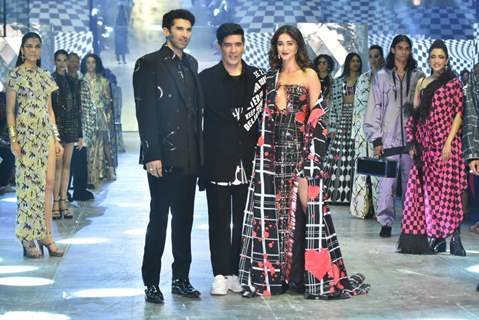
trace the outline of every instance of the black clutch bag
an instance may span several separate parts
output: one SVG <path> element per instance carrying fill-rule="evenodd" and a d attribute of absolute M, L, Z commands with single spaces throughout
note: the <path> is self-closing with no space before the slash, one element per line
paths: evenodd
<path fill-rule="evenodd" d="M 390 160 L 383 158 L 385 157 L 394 155 L 407 153 L 407 147 L 397 147 L 395 148 L 385 149 L 382 158 L 360 157 L 357 159 L 356 168 L 356 172 L 359 174 L 389 178 L 393 178 L 397 177 L 398 171 L 398 164 L 396 160 Z"/>

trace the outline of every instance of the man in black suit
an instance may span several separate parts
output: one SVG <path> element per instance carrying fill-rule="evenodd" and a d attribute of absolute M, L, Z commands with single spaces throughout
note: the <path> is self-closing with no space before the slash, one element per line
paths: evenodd
<path fill-rule="evenodd" d="M 226 23 L 219 27 L 216 34 L 218 43 L 222 56 L 222 61 L 212 67 L 201 72 L 200 79 L 205 97 L 204 135 L 205 145 L 205 164 L 202 175 L 206 188 L 208 205 L 210 250 L 214 279 L 211 290 L 211 295 L 225 295 L 228 291 L 241 292 L 242 290 L 238 277 L 238 267 L 240 254 L 243 213 L 245 207 L 254 154 L 254 150 L 258 137 L 258 117 L 261 112 L 263 97 L 264 73 L 257 68 L 247 65 L 242 59 L 244 48 L 244 31 L 238 24 Z M 230 225 L 233 221 L 232 231 Z"/>
<path fill-rule="evenodd" d="M 162 24 L 163 32 L 167 40 L 160 50 L 143 56 L 136 62 L 133 78 L 134 93 L 136 105 L 136 113 L 141 141 L 140 163 L 144 165 L 147 173 L 151 199 L 150 206 L 150 220 L 147 228 L 142 269 L 143 282 L 146 287 L 146 302 L 163 303 L 163 296 L 159 288 L 159 282 L 161 266 L 161 259 L 164 249 L 169 209 L 173 217 L 171 223 L 172 248 L 174 259 L 172 266 L 172 293 L 197 299 L 201 294 L 189 283 L 189 272 L 191 261 L 191 234 L 195 191 L 198 173 L 202 163 L 202 140 L 201 135 L 203 99 L 197 73 L 198 63 L 194 58 L 183 51 L 190 41 L 195 18 L 188 10 L 177 9 L 164 14 Z"/>

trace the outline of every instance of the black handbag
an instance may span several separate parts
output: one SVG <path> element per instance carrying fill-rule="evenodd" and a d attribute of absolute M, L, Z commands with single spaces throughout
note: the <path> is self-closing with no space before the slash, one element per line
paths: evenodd
<path fill-rule="evenodd" d="M 397 177 L 398 171 L 398 164 L 396 160 L 389 160 L 384 158 L 386 157 L 399 154 L 409 153 L 406 147 L 396 147 L 394 148 L 384 149 L 384 152 L 381 158 L 363 157 L 358 157 L 356 164 L 356 172 L 359 174 L 389 178 L 393 178 Z"/>

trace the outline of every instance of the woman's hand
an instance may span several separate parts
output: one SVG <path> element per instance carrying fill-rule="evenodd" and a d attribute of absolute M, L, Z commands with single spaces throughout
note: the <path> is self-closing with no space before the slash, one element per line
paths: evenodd
<path fill-rule="evenodd" d="M 78 142 L 77 143 L 77 150 L 81 150 L 84 146 L 84 142 L 83 138 L 79 138 Z"/>
<path fill-rule="evenodd" d="M 415 146 L 412 146 L 409 150 L 409 154 L 412 159 L 414 159 L 416 156 L 416 150 Z"/>
<path fill-rule="evenodd" d="M 446 142 L 444 146 L 442 151 L 442 155 L 441 157 L 443 161 L 448 161 L 450 159 L 451 155 L 451 143 L 447 141 Z"/>
<path fill-rule="evenodd" d="M 55 141 L 55 150 L 57 157 L 61 157 L 63 154 L 63 148 L 60 142 L 59 141 Z"/>
<path fill-rule="evenodd" d="M 21 157 L 21 148 L 18 142 L 12 142 L 11 145 L 11 151 L 14 155 L 17 158 Z"/>

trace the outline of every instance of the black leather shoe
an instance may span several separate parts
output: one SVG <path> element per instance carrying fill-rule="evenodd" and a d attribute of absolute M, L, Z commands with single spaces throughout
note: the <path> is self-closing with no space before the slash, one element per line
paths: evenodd
<path fill-rule="evenodd" d="M 174 279 L 172 282 L 172 293 L 175 294 L 191 298 L 199 298 L 201 294 L 201 293 L 192 286 L 188 279 Z"/>
<path fill-rule="evenodd" d="M 93 193 L 87 190 L 82 190 L 80 191 L 75 191 L 73 194 L 73 200 L 80 201 L 84 201 L 93 200 L 94 198 L 94 197 Z"/>
<path fill-rule="evenodd" d="M 160 304 L 164 302 L 164 298 L 162 293 L 158 286 L 156 285 L 152 285 L 154 286 L 147 286 L 147 288 L 145 290 L 145 301 L 147 302 Z"/>
<path fill-rule="evenodd" d="M 453 234 L 450 241 L 450 253 L 451 255 L 462 256 L 466 256 L 466 252 L 462 244 L 462 242 L 460 236 L 460 229 L 458 228 Z"/>
<path fill-rule="evenodd" d="M 392 227 L 388 226 L 382 226 L 380 233 L 379 232 L 380 237 L 384 237 L 383 238 L 387 237 L 391 237 L 391 233 Z"/>
<path fill-rule="evenodd" d="M 446 252 L 446 239 L 442 238 L 431 238 L 429 241 L 430 246 L 431 248 L 435 253 Z"/>

